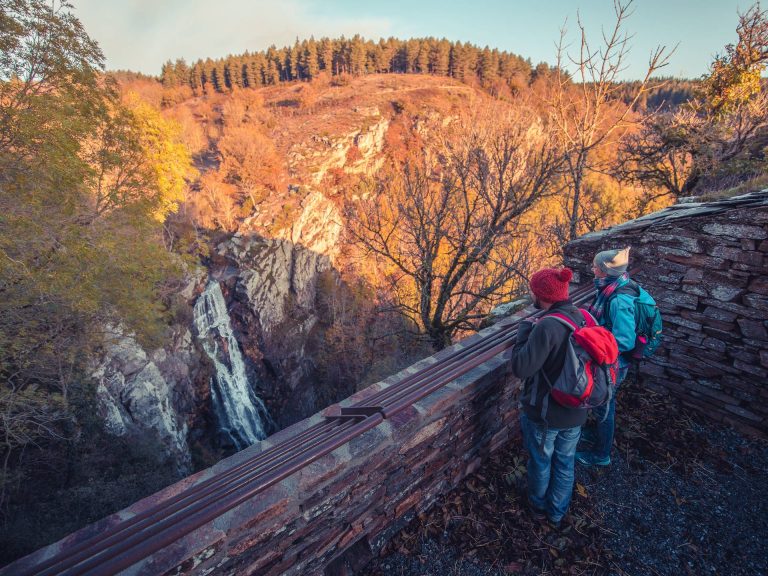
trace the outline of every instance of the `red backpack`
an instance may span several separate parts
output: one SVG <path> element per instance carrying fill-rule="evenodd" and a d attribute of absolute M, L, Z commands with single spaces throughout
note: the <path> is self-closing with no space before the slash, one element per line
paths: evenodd
<path fill-rule="evenodd" d="M 603 327 L 598 326 L 594 318 L 585 309 L 580 309 L 585 321 L 580 327 L 564 314 L 554 313 L 547 315 L 560 321 L 572 330 L 568 340 L 565 359 L 562 371 L 554 382 L 550 382 L 543 370 L 541 373 L 550 388 L 550 396 L 560 405 L 571 408 L 586 409 L 594 408 L 609 402 L 613 395 L 619 370 L 618 361 L 619 353 L 617 343 L 612 333 Z M 545 418 L 546 402 L 541 417 Z"/>

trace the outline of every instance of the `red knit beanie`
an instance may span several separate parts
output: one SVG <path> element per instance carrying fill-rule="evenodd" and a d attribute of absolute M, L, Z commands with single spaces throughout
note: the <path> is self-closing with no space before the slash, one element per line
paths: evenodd
<path fill-rule="evenodd" d="M 551 268 L 545 268 L 538 271 L 531 276 L 529 284 L 532 292 L 540 299 L 549 302 L 557 302 L 569 299 L 569 283 L 574 273 L 568 268 L 557 269 Z"/>

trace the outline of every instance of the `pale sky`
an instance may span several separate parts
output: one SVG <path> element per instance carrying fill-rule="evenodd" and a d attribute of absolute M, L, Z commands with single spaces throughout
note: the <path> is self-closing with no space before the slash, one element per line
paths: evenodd
<path fill-rule="evenodd" d="M 279 47 L 293 43 L 296 38 L 353 36 L 356 32 L 369 39 L 392 36 L 402 39 L 427 36 L 465 41 L 509 51 L 531 59 L 534 64 L 555 59 L 555 42 L 564 23 L 574 41 L 577 8 L 595 42 L 602 29 L 613 24 L 613 0 L 387 0 L 72 0 L 77 15 L 90 35 L 98 41 L 105 55 L 108 69 L 127 69 L 157 75 L 164 61 L 183 57 L 190 63 L 200 58 L 218 58 L 243 52 L 264 50 L 273 43 Z M 737 12 L 747 10 L 752 3 L 742 0 L 635 0 L 633 16 L 627 22 L 627 30 L 634 35 L 625 79 L 637 78 L 643 74 L 650 53 L 656 45 L 679 46 L 662 74 L 693 78 L 704 74 L 714 55 L 722 51 L 725 44 L 736 41 Z"/>

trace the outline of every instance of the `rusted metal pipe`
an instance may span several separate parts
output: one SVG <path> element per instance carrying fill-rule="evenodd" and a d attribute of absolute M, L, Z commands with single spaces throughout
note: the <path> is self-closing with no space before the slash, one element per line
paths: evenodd
<path fill-rule="evenodd" d="M 211 490 L 220 487 L 232 479 L 237 477 L 240 472 L 270 461 L 281 454 L 294 448 L 313 438 L 318 434 L 339 425 L 334 421 L 326 421 L 318 424 L 287 440 L 264 451 L 228 470 L 191 487 L 153 507 L 130 518 L 94 537 L 71 547 L 64 552 L 45 561 L 36 566 L 37 573 L 46 574 L 45 570 L 57 564 L 62 563 L 81 552 L 86 550 L 90 551 L 104 545 L 104 541 L 118 535 L 122 537 L 132 534 L 141 529 L 147 524 L 153 522 L 158 514 L 168 515 L 174 513 L 199 497 L 209 494 Z"/>
<path fill-rule="evenodd" d="M 156 551 L 153 542 L 158 534 L 171 530 L 179 537 L 197 528 L 194 519 L 212 514 L 211 518 L 218 516 L 240 503 L 239 498 L 230 507 L 227 503 L 244 490 L 254 494 L 267 488 L 360 434 L 360 422 L 345 420 L 325 436 L 317 437 L 313 443 L 302 444 L 296 453 L 288 454 L 266 462 L 257 470 L 248 470 L 233 482 L 222 486 L 220 490 L 209 492 L 202 498 L 197 498 L 184 507 L 178 507 L 170 514 L 163 505 L 158 506 L 142 525 L 131 527 L 128 531 L 116 530 L 107 537 L 77 554 L 65 554 L 52 558 L 53 566 L 45 570 L 30 572 L 42 576 L 51 576 L 55 574 L 82 574 L 103 565 L 109 559 L 109 566 L 114 572 L 96 572 L 108 574 L 115 573 L 131 564 L 115 569 L 110 558 L 137 547 L 141 549 L 153 548 L 145 556 Z M 381 419 L 380 414 L 367 420 Z M 184 527 L 185 531 L 177 532 Z"/>
<path fill-rule="evenodd" d="M 223 500 L 202 510 L 178 523 L 174 521 L 162 530 L 152 534 L 151 538 L 136 539 L 127 545 L 112 548 L 100 558 L 95 558 L 76 567 L 71 571 L 62 572 L 68 576 L 81 575 L 86 576 L 110 576 L 129 567 L 139 561 L 169 545 L 183 536 L 204 525 L 226 512 L 256 496 L 257 494 L 365 432 L 379 425 L 384 419 L 378 413 L 358 423 L 344 433 L 330 441 L 307 452 L 301 460 L 295 459 L 228 496 Z"/>
<path fill-rule="evenodd" d="M 102 533 L 42 562 L 21 574 L 47 576 L 72 574 L 108 575 L 121 571 L 237 506 L 363 433 L 379 425 L 384 420 L 420 400 L 512 346 L 517 330 L 516 324 L 511 324 L 416 372 L 397 383 L 352 406 L 341 408 L 341 416 L 329 418 L 221 473 L 206 480 Z M 587 300 L 594 288 L 589 286 L 573 293 L 572 298 L 577 305 Z"/>

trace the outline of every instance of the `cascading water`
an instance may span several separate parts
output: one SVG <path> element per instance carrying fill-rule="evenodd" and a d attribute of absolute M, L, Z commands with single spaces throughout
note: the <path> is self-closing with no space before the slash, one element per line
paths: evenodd
<path fill-rule="evenodd" d="M 273 423 L 261 399 L 256 396 L 248 382 L 244 362 L 239 345 L 234 336 L 223 295 L 219 283 L 211 280 L 194 305 L 194 320 L 197 333 L 205 351 L 214 364 L 215 374 L 211 382 L 212 405 L 222 434 L 230 440 L 238 451 L 266 437 L 266 429 Z"/>

